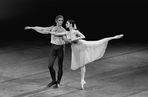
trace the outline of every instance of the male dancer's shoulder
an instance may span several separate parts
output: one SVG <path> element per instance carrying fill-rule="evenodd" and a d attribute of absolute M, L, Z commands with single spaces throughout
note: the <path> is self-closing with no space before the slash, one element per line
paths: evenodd
<path fill-rule="evenodd" d="M 63 26 L 62 29 L 63 32 L 67 31 Z"/>
<path fill-rule="evenodd" d="M 51 31 L 54 32 L 58 31 L 57 30 L 57 27 L 56 26 L 52 26 L 52 27 Z"/>

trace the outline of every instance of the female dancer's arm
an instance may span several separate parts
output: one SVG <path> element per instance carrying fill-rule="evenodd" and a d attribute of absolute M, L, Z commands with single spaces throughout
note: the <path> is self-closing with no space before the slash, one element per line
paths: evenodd
<path fill-rule="evenodd" d="M 72 41 L 78 41 L 80 39 L 84 39 L 85 37 L 81 32 L 77 31 L 75 33 L 76 38 L 72 39 Z"/>

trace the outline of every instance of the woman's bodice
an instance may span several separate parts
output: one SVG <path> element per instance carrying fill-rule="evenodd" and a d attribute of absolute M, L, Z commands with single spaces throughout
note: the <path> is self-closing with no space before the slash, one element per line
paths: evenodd
<path fill-rule="evenodd" d="M 77 38 L 78 37 L 76 31 L 77 33 L 77 30 L 73 30 L 67 34 L 67 38 L 73 40 Z"/>

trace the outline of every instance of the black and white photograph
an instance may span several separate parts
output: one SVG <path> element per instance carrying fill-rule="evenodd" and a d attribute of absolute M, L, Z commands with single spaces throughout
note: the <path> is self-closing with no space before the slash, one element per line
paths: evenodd
<path fill-rule="evenodd" d="M 147 97 L 148 93 L 148 55 L 147 24 L 148 20 L 147 9 L 147 0 L 0 0 L 0 97 Z"/>

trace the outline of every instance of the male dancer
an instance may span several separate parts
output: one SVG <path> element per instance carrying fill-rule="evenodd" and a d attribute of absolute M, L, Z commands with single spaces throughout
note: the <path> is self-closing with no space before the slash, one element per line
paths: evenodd
<path fill-rule="evenodd" d="M 27 27 L 24 29 L 33 29 L 38 32 L 44 34 L 51 34 L 51 47 L 49 57 L 49 62 L 48 67 L 51 75 L 52 81 L 46 86 L 48 87 L 52 87 L 50 86 L 55 85 L 54 88 L 58 88 L 60 84 L 61 78 L 62 80 L 63 70 L 63 62 L 65 50 L 65 40 L 64 42 L 63 37 L 66 33 L 66 31 L 62 26 L 64 19 L 62 15 L 58 15 L 58 17 L 57 15 L 55 19 L 56 25 L 57 26 L 43 27 Z M 55 61 L 58 56 L 58 72 L 57 81 L 56 78 L 56 73 L 53 67 Z"/>

